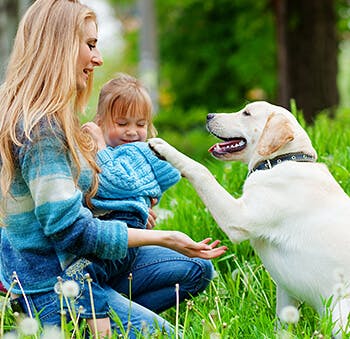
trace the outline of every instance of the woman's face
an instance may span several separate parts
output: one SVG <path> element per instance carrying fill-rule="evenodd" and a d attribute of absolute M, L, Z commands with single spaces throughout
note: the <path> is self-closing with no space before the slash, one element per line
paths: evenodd
<path fill-rule="evenodd" d="M 87 83 L 90 75 L 93 71 L 95 66 L 101 66 L 103 62 L 101 55 L 99 51 L 96 46 L 97 42 L 97 32 L 95 20 L 89 19 L 85 21 L 85 27 L 80 45 L 79 53 L 77 63 L 77 90 L 83 90 L 87 87 Z"/>

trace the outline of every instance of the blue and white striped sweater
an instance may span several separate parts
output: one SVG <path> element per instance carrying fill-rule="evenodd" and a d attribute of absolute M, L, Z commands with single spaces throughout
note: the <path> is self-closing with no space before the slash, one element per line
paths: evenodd
<path fill-rule="evenodd" d="M 44 292 L 52 289 L 67 262 L 64 261 L 72 256 L 95 257 L 113 259 L 120 259 L 126 255 L 128 239 L 126 224 L 118 221 L 102 221 L 93 217 L 92 213 L 83 205 L 83 192 L 75 185 L 73 176 L 74 168 L 66 147 L 64 139 L 57 128 L 54 133 L 48 122 L 41 122 L 38 128 L 36 136 L 32 135 L 32 141 L 24 137 L 23 132 L 19 131 L 18 138 L 24 144 L 20 147 L 14 146 L 15 163 L 16 169 L 14 178 L 11 188 L 11 196 L 3 200 L 5 211 L 5 217 L 4 222 L 6 226 L 1 232 L 0 280 L 9 288 L 13 271 L 16 271 L 26 293 Z M 91 185 L 91 171 L 84 167 L 79 178 L 79 186 L 85 190 Z M 12 291 L 16 293 L 22 293 L 16 285 Z"/>

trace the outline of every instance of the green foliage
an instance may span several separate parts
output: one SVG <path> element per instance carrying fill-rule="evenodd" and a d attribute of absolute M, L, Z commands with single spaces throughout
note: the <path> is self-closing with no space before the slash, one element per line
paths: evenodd
<path fill-rule="evenodd" d="M 272 14 L 268 7 L 268 1 L 241 0 L 237 1 L 226 0 L 214 1 L 188 0 L 183 2 L 173 1 L 157 1 L 157 7 L 159 22 L 159 39 L 161 59 L 160 69 L 161 91 L 165 91 L 171 98 L 173 104 L 184 109 L 195 107 L 205 107 L 209 110 L 231 109 L 236 106 L 242 104 L 242 98 L 249 96 L 255 96 L 264 97 L 264 92 L 269 99 L 274 99 L 276 80 L 274 26 Z M 262 89 L 258 90 L 248 93 L 250 89 Z"/>

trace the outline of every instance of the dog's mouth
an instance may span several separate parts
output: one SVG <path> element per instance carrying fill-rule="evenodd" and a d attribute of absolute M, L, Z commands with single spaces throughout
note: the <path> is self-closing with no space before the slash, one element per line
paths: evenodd
<path fill-rule="evenodd" d="M 246 147 L 247 143 L 246 139 L 242 138 L 233 138 L 231 139 L 222 139 L 226 141 L 225 142 L 219 143 L 216 144 L 211 147 L 210 147 L 208 151 L 214 156 L 221 156 L 226 154 L 233 153 L 243 150 Z"/>

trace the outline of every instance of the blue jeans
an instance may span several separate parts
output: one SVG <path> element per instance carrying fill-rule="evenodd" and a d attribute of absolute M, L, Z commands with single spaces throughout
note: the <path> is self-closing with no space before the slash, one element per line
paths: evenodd
<path fill-rule="evenodd" d="M 136 257 L 129 270 L 125 272 L 114 274 L 113 267 L 110 262 L 106 261 L 103 272 L 108 278 L 105 283 L 100 285 L 104 297 L 100 300 L 108 300 L 108 307 L 114 310 L 120 319 L 126 330 L 129 318 L 132 326 L 129 338 L 136 338 L 136 334 L 143 329 L 146 323 L 148 333 L 152 333 L 158 328 L 164 328 L 168 333 L 172 333 L 172 326 L 157 314 L 175 305 L 176 301 L 175 284 L 179 283 L 179 293 L 180 301 L 195 295 L 204 290 L 208 285 L 213 276 L 213 267 L 210 261 L 196 258 L 189 258 L 169 249 L 156 246 L 147 246 L 138 248 Z M 33 312 L 40 311 L 40 318 L 43 324 L 60 325 L 60 308 L 58 295 L 54 291 L 41 294 L 33 294 L 27 296 Z M 18 300 L 25 311 L 26 307 L 22 296 Z M 129 288 L 131 284 L 131 302 L 129 296 Z M 129 273 L 132 273 L 132 279 L 130 283 Z M 113 327 L 117 329 L 117 325 L 113 323 Z M 101 269 L 100 263 L 97 267 Z M 95 303 L 99 302 L 98 297 Z"/>

